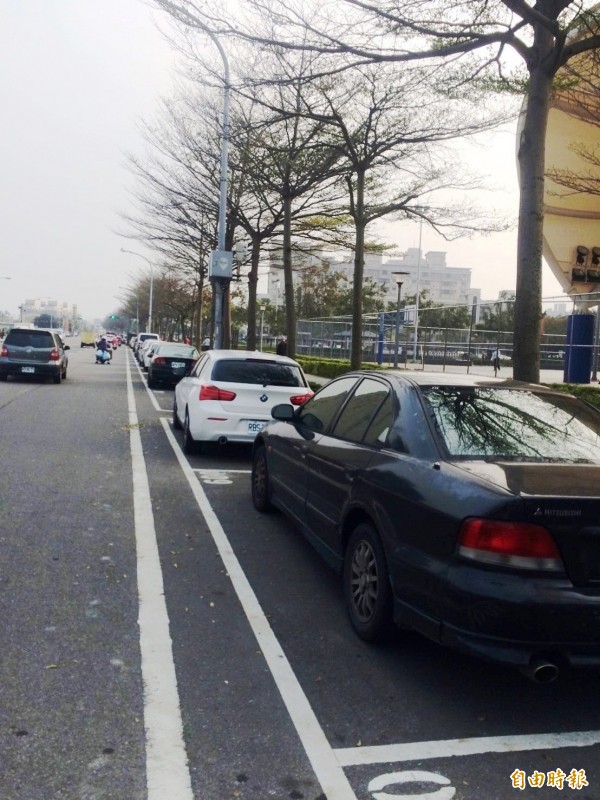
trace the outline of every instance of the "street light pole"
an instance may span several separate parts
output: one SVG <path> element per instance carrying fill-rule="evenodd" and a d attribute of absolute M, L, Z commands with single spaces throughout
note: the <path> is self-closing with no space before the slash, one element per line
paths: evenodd
<path fill-rule="evenodd" d="M 396 281 L 398 287 L 396 312 L 395 327 L 395 340 L 394 363 L 394 368 L 398 368 L 399 344 L 400 312 L 401 296 L 401 291 L 403 283 L 402 277 L 410 274 L 407 272 L 393 272 L 392 274 L 397 276 Z"/>
<path fill-rule="evenodd" d="M 226 53 L 217 36 L 196 14 L 203 12 L 195 5 L 193 14 L 173 3 L 162 0 L 161 4 L 165 10 L 187 26 L 200 29 L 210 38 L 217 48 L 222 59 L 224 71 L 223 123 L 221 145 L 220 181 L 217 251 L 212 252 L 209 267 L 209 275 L 213 288 L 213 325 L 215 350 L 223 347 L 223 337 L 224 298 L 226 289 L 231 282 L 233 254 L 225 249 L 227 190 L 227 171 L 229 132 L 230 72 Z"/>
<path fill-rule="evenodd" d="M 146 331 L 151 333 L 152 329 L 153 299 L 153 293 L 154 271 L 153 263 L 145 256 L 139 253 L 121 247 L 121 252 L 135 255 L 146 261 L 150 267 L 150 280 L 149 303 L 149 313 Z M 139 318 L 138 320 L 138 334 L 139 332 Z"/>
<path fill-rule="evenodd" d="M 423 219 L 421 216 L 419 223 L 419 236 L 418 255 L 416 281 L 415 317 L 414 328 L 414 338 L 413 361 L 416 365 L 417 358 L 418 336 L 419 295 L 420 291 L 420 278 L 421 258 L 422 236 L 422 231 Z"/>

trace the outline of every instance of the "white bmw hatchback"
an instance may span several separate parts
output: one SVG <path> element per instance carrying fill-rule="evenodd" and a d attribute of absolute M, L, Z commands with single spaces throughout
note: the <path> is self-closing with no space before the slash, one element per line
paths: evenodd
<path fill-rule="evenodd" d="M 305 402 L 312 394 L 300 365 L 290 358 L 269 353 L 235 350 L 210 350 L 203 353 L 190 374 L 176 385 L 173 412 L 173 426 L 184 431 L 183 447 L 185 453 L 197 452 L 203 442 L 246 442 L 251 443 L 256 435 L 271 418 L 271 408 L 278 403 L 290 403 L 298 406 Z"/>

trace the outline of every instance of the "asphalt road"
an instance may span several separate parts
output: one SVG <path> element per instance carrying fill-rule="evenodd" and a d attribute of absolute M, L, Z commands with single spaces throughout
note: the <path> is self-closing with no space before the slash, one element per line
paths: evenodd
<path fill-rule="evenodd" d="M 184 457 L 171 424 L 172 391 L 149 392 L 128 350 L 120 348 L 110 366 L 95 366 L 92 350 L 81 350 L 73 339 L 68 380 L 62 384 L 8 381 L 0 387 L 0 800 L 391 800 L 395 798 L 493 800 L 569 797 L 600 800 L 600 692 L 597 672 L 566 672 L 552 685 L 536 685 L 524 676 L 447 651 L 410 632 L 400 631 L 386 647 L 370 647 L 353 636 L 345 615 L 338 581 L 294 528 L 278 513 L 261 515 L 251 506 L 249 489 L 250 451 L 244 447 L 209 448 L 201 455 Z"/>

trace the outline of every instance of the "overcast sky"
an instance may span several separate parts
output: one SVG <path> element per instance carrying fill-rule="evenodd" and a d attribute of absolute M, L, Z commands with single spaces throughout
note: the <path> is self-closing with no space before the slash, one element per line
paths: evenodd
<path fill-rule="evenodd" d="M 86 319 L 101 318 L 117 309 L 122 288 L 147 267 L 145 260 L 121 253 L 121 247 L 152 254 L 116 233 L 124 228 L 118 213 L 131 207 L 131 178 L 125 167 L 124 152 L 142 152 L 144 148 L 138 128 L 139 118 L 153 119 L 160 95 L 169 95 L 175 60 L 155 21 L 167 27 L 163 17 L 139 0 L 3 0 L 0 15 L 0 108 L 2 112 L 0 219 L 1 238 L 0 265 L 0 280 L 0 310 L 16 315 L 23 300 L 44 296 L 76 305 Z M 440 241 L 424 227 L 422 250 L 446 250 L 448 266 L 472 268 L 472 286 L 483 290 L 484 299 L 495 299 L 499 290 L 514 288 L 516 231 L 451 243 Z M 484 203 L 516 217 L 517 197 L 513 131 L 495 136 L 493 144 L 476 153 L 485 169 L 491 171 L 497 190 L 484 196 Z M 418 225 L 388 232 L 401 249 L 418 245 Z M 544 296 L 560 294 L 557 282 L 544 267 Z"/>

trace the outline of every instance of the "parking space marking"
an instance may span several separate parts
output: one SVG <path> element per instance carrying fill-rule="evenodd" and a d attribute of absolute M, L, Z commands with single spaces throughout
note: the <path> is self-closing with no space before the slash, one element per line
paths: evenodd
<path fill-rule="evenodd" d="M 236 470 L 226 469 L 222 470 L 216 469 L 209 469 L 195 468 L 193 471 L 198 474 L 201 481 L 206 484 L 215 485 L 232 485 L 233 481 L 230 479 L 230 475 L 239 474 L 250 474 L 252 470 Z"/>
<path fill-rule="evenodd" d="M 147 800 L 194 800 L 183 734 L 183 728 L 163 581 L 148 479 L 143 451 L 129 360 L 126 365 L 130 445 L 132 464 L 134 519 L 137 569 L 138 601 L 138 617 L 142 680 L 144 689 L 143 706 L 146 753 Z"/>
<path fill-rule="evenodd" d="M 210 530 L 239 599 L 318 779 L 328 800 L 356 800 L 356 796 L 343 770 L 352 767 L 420 761 L 494 753 L 512 753 L 578 747 L 588 747 L 600 744 L 600 730 L 589 731 L 491 737 L 481 737 L 413 742 L 369 747 L 332 748 L 278 641 L 275 636 L 230 544 L 218 518 L 200 483 L 231 483 L 229 475 L 250 474 L 251 470 L 192 468 L 175 439 L 169 420 L 162 418 L 161 423 Z M 369 783 L 369 792 L 376 800 L 409 799 L 416 795 L 389 794 L 379 791 L 395 783 L 412 782 L 416 773 L 407 770 L 378 776 Z M 441 787 L 432 792 L 418 795 L 422 799 L 449 800 L 456 791 L 443 776 L 428 772 L 418 774 Z"/>
<path fill-rule="evenodd" d="M 339 764 L 344 767 L 434 759 L 490 753 L 505 753 L 573 747 L 586 747 L 600 744 L 600 731 L 587 731 L 585 732 L 574 732 L 494 737 L 481 737 L 466 739 L 438 740 L 386 745 L 369 747 L 341 748 L 334 751 Z"/>
<path fill-rule="evenodd" d="M 222 526 L 201 485 L 178 444 L 168 422 L 162 418 L 161 423 L 213 538 L 239 600 L 305 751 L 324 793 L 328 800 L 356 800 L 356 796 L 322 729 L 312 708 L 283 650 L 280 645 L 234 552 Z"/>

